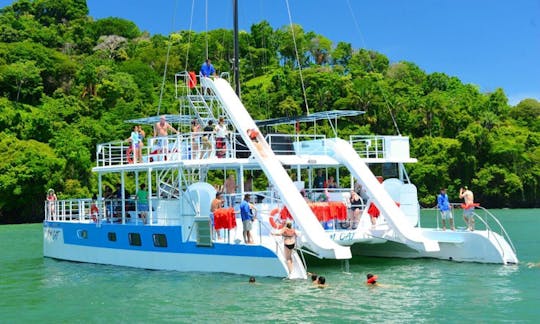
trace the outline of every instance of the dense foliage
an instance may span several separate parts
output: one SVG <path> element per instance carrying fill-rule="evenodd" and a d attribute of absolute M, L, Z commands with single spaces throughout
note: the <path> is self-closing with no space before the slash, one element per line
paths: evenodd
<path fill-rule="evenodd" d="M 214 64 L 219 71 L 231 71 L 233 35 L 231 31 L 221 29 L 202 33 L 179 31 L 167 36 L 143 34 L 133 22 L 117 18 L 108 18 L 95 21 L 89 16 L 86 0 L 20 0 L 0 11 L 0 223 L 41 221 L 45 191 L 54 187 L 61 198 L 86 196 L 95 190 L 95 178 L 90 171 L 97 143 L 126 138 L 130 127 L 122 122 L 126 119 L 156 114 L 168 46 L 171 54 L 167 72 L 169 81 L 175 72 L 198 69 L 204 57 L 206 40 Z M 438 187 L 447 186 L 453 201 L 460 185 L 469 185 L 483 205 L 491 207 L 538 207 L 540 203 L 540 102 L 530 98 L 511 108 L 502 88 L 490 93 L 480 93 L 478 88 L 443 73 L 427 74 L 412 62 L 390 62 L 383 54 L 365 49 L 355 49 L 348 43 L 334 44 L 322 35 L 305 31 L 298 25 L 293 26 L 299 53 L 297 61 L 290 26 L 275 30 L 264 20 L 240 34 L 242 99 L 255 118 L 265 118 L 335 109 L 364 110 L 367 114 L 341 122 L 338 136 L 345 138 L 352 134 L 397 134 L 396 123 L 400 133 L 411 137 L 412 153 L 420 162 L 409 167 L 409 175 L 418 188 L 423 205 L 433 205 Z M 175 113 L 172 85 L 167 83 L 160 113 Z M 322 121 L 316 128 L 333 136 L 331 128 Z M 304 99 L 298 65 L 301 65 L 306 95 Z M 311 125 L 301 131 L 310 132 Z"/>

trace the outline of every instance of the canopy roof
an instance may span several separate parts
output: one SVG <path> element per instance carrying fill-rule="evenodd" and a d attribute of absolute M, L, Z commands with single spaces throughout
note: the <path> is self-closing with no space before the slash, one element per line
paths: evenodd
<path fill-rule="evenodd" d="M 255 121 L 258 126 L 273 126 L 287 124 L 294 124 L 298 122 L 314 122 L 320 120 L 330 120 L 345 117 L 357 116 L 365 113 L 364 111 L 350 110 L 333 110 L 329 111 L 324 111 L 312 113 L 307 115 L 288 117 L 281 117 Z M 188 115 L 161 115 L 157 116 L 154 116 L 136 119 L 126 120 L 125 123 L 152 125 L 160 121 L 160 117 L 162 116 L 166 117 L 166 121 L 172 124 L 176 124 L 189 125 L 192 120 L 193 120 L 194 116 Z"/>
<path fill-rule="evenodd" d="M 255 122 L 259 126 L 272 126 L 284 124 L 294 124 L 298 122 L 314 122 L 318 120 L 327 120 L 336 119 L 342 117 L 346 117 L 357 116 L 365 113 L 364 111 L 348 110 L 333 110 L 329 111 L 324 111 L 312 113 L 308 115 L 275 118 L 257 121 Z"/>

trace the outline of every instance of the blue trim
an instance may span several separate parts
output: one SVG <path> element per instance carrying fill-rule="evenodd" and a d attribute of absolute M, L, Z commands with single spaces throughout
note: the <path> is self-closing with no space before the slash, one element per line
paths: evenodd
<path fill-rule="evenodd" d="M 64 243 L 74 245 L 105 248 L 129 250 L 157 252 L 213 255 L 234 256 L 245 256 L 271 258 L 276 258 L 276 254 L 272 251 L 262 246 L 258 245 L 231 244 L 225 243 L 216 243 L 211 247 L 198 247 L 194 241 L 182 242 L 182 226 L 150 226 L 123 224 L 103 224 L 99 227 L 91 223 L 72 223 L 44 221 L 44 228 L 61 228 L 63 231 Z M 167 238 L 167 247 L 154 247 L 152 234 L 165 234 Z M 140 233 L 142 246 L 129 246 L 128 233 Z M 117 241 L 108 241 L 108 232 L 115 232 Z M 87 230 L 87 238 L 85 239 L 76 234 L 83 230 Z"/>

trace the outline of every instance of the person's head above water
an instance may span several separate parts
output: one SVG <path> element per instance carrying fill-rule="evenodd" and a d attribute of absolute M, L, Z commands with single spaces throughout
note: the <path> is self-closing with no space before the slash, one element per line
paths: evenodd
<path fill-rule="evenodd" d="M 255 283 L 256 281 L 255 276 L 254 278 L 253 276 L 249 278 L 249 283 Z"/>
<path fill-rule="evenodd" d="M 370 273 L 366 275 L 367 279 L 366 283 L 369 284 L 376 284 L 378 277 L 377 276 Z"/>

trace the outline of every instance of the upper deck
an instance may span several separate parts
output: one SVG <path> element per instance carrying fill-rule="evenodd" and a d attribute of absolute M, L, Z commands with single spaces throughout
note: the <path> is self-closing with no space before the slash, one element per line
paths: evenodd
<path fill-rule="evenodd" d="M 97 145 L 96 156 L 96 168 L 125 167 L 137 167 L 137 165 L 147 165 L 148 163 L 165 167 L 168 165 L 180 163 L 186 166 L 194 165 L 199 166 L 213 164 L 220 165 L 230 163 L 255 163 L 251 158 L 251 153 L 245 145 L 238 133 L 231 133 L 224 140 L 225 148 L 221 149 L 223 154 L 217 154 L 220 149 L 216 147 L 216 138 L 213 132 L 191 132 L 166 137 L 148 138 L 141 150 L 141 161 L 137 161 L 134 155 L 135 148 L 127 141 L 114 141 Z M 317 144 L 326 137 L 322 135 L 299 135 L 267 134 L 265 138 L 278 158 L 285 164 L 294 165 L 335 165 L 340 164 L 330 157 L 325 156 L 325 147 Z M 402 136 L 379 136 L 351 136 L 349 140 L 361 158 L 368 163 L 413 163 L 417 161 L 409 156 L 409 138 Z"/>

